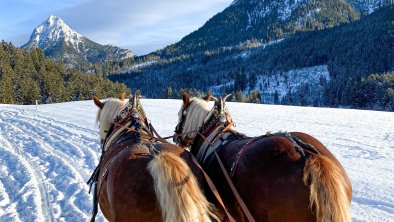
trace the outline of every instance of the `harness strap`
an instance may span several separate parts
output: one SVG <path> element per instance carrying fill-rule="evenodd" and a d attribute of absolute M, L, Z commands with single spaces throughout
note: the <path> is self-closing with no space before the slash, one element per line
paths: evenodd
<path fill-rule="evenodd" d="M 128 130 L 128 131 L 135 132 L 139 134 L 140 134 L 140 131 L 126 126 L 124 126 L 118 123 L 114 122 L 111 122 L 115 125 Z M 156 137 L 153 135 L 149 135 L 151 136 L 145 136 L 146 139 L 152 139 L 165 143 L 169 143 L 164 139 L 166 138 Z M 139 136 L 143 137 L 142 135 Z"/>
<path fill-rule="evenodd" d="M 127 149 L 125 148 L 129 148 L 129 146 L 125 146 L 122 150 L 117 153 L 108 163 L 106 168 L 105 168 L 103 173 L 101 177 L 102 179 L 98 184 L 98 188 L 99 188 L 97 193 L 97 197 L 99 196 L 101 192 L 102 184 L 105 180 L 107 175 L 108 175 L 109 169 L 117 158 L 119 157 L 121 153 L 122 153 Z"/>
<path fill-rule="evenodd" d="M 155 135 L 156 135 L 157 138 L 162 139 L 163 139 L 158 133 L 151 123 L 149 123 L 149 127 L 153 133 Z"/>
<path fill-rule="evenodd" d="M 289 140 L 289 141 L 293 143 L 293 145 L 298 153 L 300 154 L 302 160 L 305 161 L 306 161 L 307 156 L 306 156 L 304 151 L 302 147 L 294 140 L 293 135 L 290 135 L 292 134 L 286 132 L 281 136 L 283 136 Z"/>
<path fill-rule="evenodd" d="M 193 162 L 202 172 L 212 192 L 219 203 L 222 207 L 225 212 L 227 217 L 230 222 L 236 222 L 234 218 L 232 216 L 228 211 L 225 206 L 223 201 L 216 187 L 210 178 L 207 174 L 203 169 L 196 159 L 193 155 L 189 155 L 191 158 Z"/>
<path fill-rule="evenodd" d="M 102 153 L 99 162 L 97 166 L 93 172 L 87 183 L 89 186 L 89 195 L 91 192 L 92 186 L 93 188 L 93 203 L 92 216 L 90 221 L 93 222 L 95 221 L 96 216 L 98 212 L 98 201 L 97 186 L 97 182 L 99 177 L 99 173 L 104 155 L 104 153 Z"/>
<path fill-rule="evenodd" d="M 188 135 L 194 133 L 198 133 L 198 130 L 194 130 L 196 131 L 191 131 L 183 133 L 177 134 L 175 134 L 172 136 L 163 137 L 162 139 L 168 139 L 181 136 Z"/>
<path fill-rule="evenodd" d="M 257 139 L 258 138 L 253 138 L 247 142 L 242 148 L 237 155 L 236 160 L 237 161 L 234 161 L 231 167 L 230 172 L 230 176 L 233 177 L 236 171 L 235 169 L 236 169 L 239 163 L 239 161 L 246 151 L 249 146 L 250 145 L 254 143 Z"/>
<path fill-rule="evenodd" d="M 243 200 L 239 194 L 235 186 L 227 172 L 224 166 L 224 165 L 216 151 L 215 149 L 214 152 L 214 153 L 216 157 L 222 171 L 231 189 L 241 208 L 247 218 L 248 218 L 249 222 L 255 222 L 255 220 L 250 212 L 247 207 Z"/>
<path fill-rule="evenodd" d="M 228 131 L 230 130 L 233 125 L 234 127 L 234 123 L 233 122 L 229 122 L 226 127 L 222 130 L 222 132 L 217 135 L 211 143 L 212 144 L 213 144 L 220 138 Z"/>
<path fill-rule="evenodd" d="M 310 144 L 306 143 L 296 136 L 292 134 L 290 134 L 295 141 L 299 144 L 300 144 L 301 147 L 310 152 L 316 154 L 320 154 L 320 153 L 315 147 Z"/>
<path fill-rule="evenodd" d="M 98 212 L 98 202 L 97 185 L 97 181 L 92 182 L 94 183 L 93 201 L 93 205 L 92 216 L 90 222 L 95 222 L 95 219 Z M 90 191 L 89 192 L 90 194 Z"/>
<path fill-rule="evenodd" d="M 217 160 L 229 186 L 230 186 L 231 190 L 235 197 L 243 212 L 247 218 L 249 222 L 255 222 L 255 220 L 241 197 L 236 189 L 234 184 L 228 174 L 226 169 L 225 169 L 224 165 L 219 156 L 217 153 L 216 149 L 213 149 L 213 153 L 215 154 Z M 212 142 L 208 140 L 204 135 L 203 137 L 203 133 L 198 132 L 198 133 L 205 141 L 206 142 L 211 146 L 228 131 L 230 130 L 233 125 L 233 121 L 229 121 L 227 125 L 223 130 L 223 131 L 213 138 Z"/>
<path fill-rule="evenodd" d="M 304 150 L 310 153 L 315 154 L 320 154 L 318 150 L 313 146 L 310 144 L 306 143 L 296 136 L 290 133 L 286 132 L 283 133 L 276 133 L 274 134 L 268 133 L 264 135 L 250 139 L 242 148 L 238 153 L 235 160 L 232 165 L 231 169 L 230 170 L 230 176 L 233 177 L 235 173 L 240 160 L 247 150 L 248 147 L 259 139 L 272 136 L 279 136 L 284 137 L 290 141 L 293 145 L 295 149 L 300 155 L 302 160 L 305 161 L 309 155 L 305 154 Z"/>

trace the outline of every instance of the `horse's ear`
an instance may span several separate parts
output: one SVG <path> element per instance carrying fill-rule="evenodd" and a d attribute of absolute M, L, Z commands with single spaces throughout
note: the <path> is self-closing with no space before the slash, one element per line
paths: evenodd
<path fill-rule="evenodd" d="M 183 95 L 183 101 L 185 105 L 189 104 L 190 100 L 189 94 L 186 92 L 184 92 Z"/>
<path fill-rule="evenodd" d="M 119 100 L 124 101 L 125 97 L 126 97 L 126 93 L 124 92 L 123 91 L 119 97 Z"/>
<path fill-rule="evenodd" d="M 227 95 L 223 98 L 224 103 L 226 101 L 228 97 L 232 96 L 232 94 L 229 94 Z"/>
<path fill-rule="evenodd" d="M 104 105 L 96 96 L 93 96 L 93 99 L 96 106 L 100 109 L 102 109 Z"/>
<path fill-rule="evenodd" d="M 209 92 L 204 98 L 203 96 L 203 100 L 207 101 L 208 103 L 211 99 L 212 95 L 213 94 Z"/>

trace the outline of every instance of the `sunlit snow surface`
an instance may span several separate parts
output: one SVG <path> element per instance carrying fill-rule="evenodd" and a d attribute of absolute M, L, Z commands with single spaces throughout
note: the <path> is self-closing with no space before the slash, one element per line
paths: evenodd
<path fill-rule="evenodd" d="M 0 221 L 89 221 L 92 203 L 86 182 L 98 161 L 100 153 L 97 130 L 94 121 L 97 110 L 92 101 L 83 101 L 39 106 L 37 112 L 34 106 L 22 106 L 0 105 Z M 239 130 L 251 136 L 264 134 L 268 131 L 299 131 L 306 132 L 316 137 L 332 151 L 344 166 L 351 179 L 353 187 L 352 221 L 394 221 L 394 113 L 340 109 L 228 103 L 229 109 Z M 180 100 L 142 100 L 142 104 L 155 127 L 163 136 L 171 135 L 177 122 L 177 113 L 181 104 Z M 98 222 L 104 220 L 100 213 Z"/>

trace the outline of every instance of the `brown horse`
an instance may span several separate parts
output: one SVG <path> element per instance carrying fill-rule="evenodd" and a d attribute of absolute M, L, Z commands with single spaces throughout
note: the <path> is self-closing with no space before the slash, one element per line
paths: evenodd
<path fill-rule="evenodd" d="M 200 190 L 199 183 L 202 179 L 197 167 L 190 160 L 190 154 L 178 146 L 166 143 L 157 142 L 152 132 L 144 111 L 139 101 L 138 96 L 134 96 L 128 104 L 123 101 L 125 96 L 123 93 L 119 99 L 109 99 L 103 102 L 94 97 L 94 102 L 99 109 L 96 117 L 100 127 L 100 138 L 103 149 L 103 155 L 97 177 L 97 190 L 98 201 L 102 212 L 109 221 L 151 221 L 162 221 L 171 222 L 178 221 L 187 222 L 192 221 L 207 222 L 217 218 L 213 209 Z M 196 179 L 195 173 L 200 180 Z M 192 170 L 188 165 L 193 166 Z"/>
<path fill-rule="evenodd" d="M 331 221 L 335 222 L 350 221 L 350 204 L 352 196 L 352 191 L 350 181 L 344 169 L 335 157 L 323 144 L 313 137 L 307 134 L 298 132 L 288 133 L 267 134 L 259 137 L 248 137 L 237 132 L 225 103 L 225 99 L 217 99 L 213 108 L 209 104 L 210 94 L 203 99 L 189 97 L 188 93 L 183 95 L 183 104 L 179 113 L 179 122 L 175 131 L 178 134 L 198 131 L 198 134 L 188 134 L 176 137 L 174 141 L 183 146 L 191 146 L 191 153 L 196 156 L 203 167 L 214 182 L 224 199 L 225 203 L 237 221 L 303 221 Z M 252 215 L 252 219 L 246 217 L 247 213 L 243 213 L 240 205 L 229 187 L 216 157 L 215 152 L 220 158 L 234 185 L 245 205 Z"/>

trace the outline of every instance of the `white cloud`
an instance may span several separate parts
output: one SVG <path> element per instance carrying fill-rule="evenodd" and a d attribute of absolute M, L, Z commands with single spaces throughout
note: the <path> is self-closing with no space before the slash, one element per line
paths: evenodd
<path fill-rule="evenodd" d="M 7 17 L 9 22 L 0 22 L 0 34 L 6 33 L 5 37 L 20 36 L 29 36 L 34 27 L 38 25 L 52 14 L 59 16 L 73 29 L 91 39 L 101 44 L 108 44 L 110 43 L 121 46 L 128 46 L 138 54 L 145 53 L 152 49 L 151 44 L 160 49 L 169 43 L 173 43 L 179 40 L 184 36 L 201 26 L 211 17 L 231 4 L 232 0 L 129 0 L 59 0 L 55 1 L 51 0 L 16 0 L 11 7 L 11 12 Z M 13 21 L 17 18 L 11 14 L 18 15 L 18 22 Z M 8 28 L 11 22 L 13 29 Z M 4 19 L 5 16 L 0 15 L 0 19 Z M 22 3 L 26 7 L 19 7 Z M 30 11 L 26 6 L 31 6 Z M 147 50 L 142 50 L 145 46 Z M 135 51 L 132 47 L 136 47 Z"/>
<path fill-rule="evenodd" d="M 228 6 L 232 0 L 202 0 L 198 1 L 192 0 L 168 0 L 164 1 L 150 0 L 119 0 L 115 1 L 107 0 L 96 0 L 87 2 L 83 4 L 65 9 L 59 12 L 59 16 L 63 18 L 71 27 L 90 38 L 101 43 L 134 46 L 141 48 L 143 44 L 148 46 L 150 42 L 157 42 L 161 37 L 163 44 L 160 48 L 165 46 L 168 42 L 173 43 L 192 31 L 203 25 L 205 21 Z M 149 52 L 146 50 L 136 50 L 132 49 L 138 54 Z"/>

